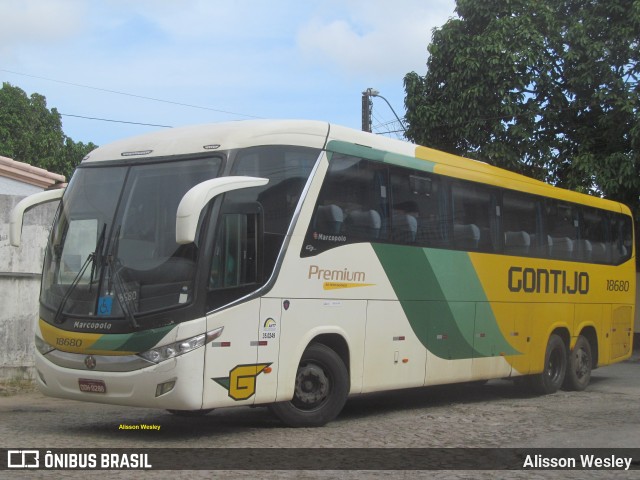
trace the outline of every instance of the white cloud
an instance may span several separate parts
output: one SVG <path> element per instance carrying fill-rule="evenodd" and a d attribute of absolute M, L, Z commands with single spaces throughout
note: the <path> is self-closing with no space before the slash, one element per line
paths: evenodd
<path fill-rule="evenodd" d="M 360 120 L 360 94 L 366 87 L 377 87 L 399 111 L 403 100 L 402 77 L 412 69 L 423 73 L 432 28 L 443 24 L 453 13 L 454 0 L 404 0 L 398 3 L 387 0 L 214 0 L 0 0 L 0 79 L 46 96 L 50 104 L 63 113 L 171 125 L 239 118 L 208 110 L 191 109 L 98 90 L 106 89 L 245 114 L 269 117 L 318 118 L 358 127 Z M 124 125 L 65 118 L 65 132 L 76 140 L 100 142 L 123 136 Z M 97 89 L 79 88 L 68 83 L 93 86 Z M 387 115 L 386 105 L 380 104 L 381 114 Z M 22 77 L 6 71 L 22 72 Z M 54 83 L 46 78 L 63 80 Z"/>
<path fill-rule="evenodd" d="M 221 40 L 229 42 L 245 42 L 257 39 L 265 40 L 286 35 L 288 30 L 294 31 L 293 23 L 288 20 L 305 10 L 304 3 L 294 0 L 261 1 L 249 0 L 219 1 L 203 0 L 160 1 L 156 0 L 108 0 L 106 4 L 113 16 L 112 27 L 125 21 L 133 15 L 144 18 L 161 30 L 174 42 L 182 43 Z"/>
<path fill-rule="evenodd" d="M 84 28 L 83 20 L 85 16 L 85 3 L 81 0 L 3 0 L 0 4 L 0 44 L 4 50 L 16 45 L 55 42 L 69 38 Z"/>
<path fill-rule="evenodd" d="M 328 1 L 328 8 L 318 13 L 299 29 L 297 39 L 300 50 L 309 61 L 322 62 L 337 67 L 342 71 L 353 75 L 366 74 L 387 77 L 398 77 L 411 70 L 423 71 L 427 56 L 427 46 L 430 40 L 432 29 L 443 24 L 453 14 L 454 0 L 442 0 L 426 2 L 422 0 L 414 0 L 398 2 L 375 0 L 349 0 L 346 2 Z"/>

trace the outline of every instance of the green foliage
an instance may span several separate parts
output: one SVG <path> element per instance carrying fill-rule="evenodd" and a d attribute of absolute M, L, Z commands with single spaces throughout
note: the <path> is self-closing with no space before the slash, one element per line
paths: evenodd
<path fill-rule="evenodd" d="M 408 137 L 414 142 L 477 159 L 565 187 L 622 201 L 640 213 L 640 88 L 638 82 L 640 74 L 640 0 L 457 0 L 457 16 L 433 32 L 425 77 L 412 72 L 405 76 Z"/>
<path fill-rule="evenodd" d="M 3 83 L 0 93 L 0 155 L 33 165 L 65 176 L 69 180 L 77 164 L 91 151 L 97 147 L 92 143 L 84 144 L 80 142 L 76 143 L 64 134 L 60 115 L 55 108 L 48 110 L 45 96 L 35 93 L 28 97 L 24 91 L 7 83 Z"/>

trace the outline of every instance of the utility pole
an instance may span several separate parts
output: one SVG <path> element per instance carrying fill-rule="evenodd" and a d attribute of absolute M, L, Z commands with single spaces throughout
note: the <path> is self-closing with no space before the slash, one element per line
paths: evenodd
<path fill-rule="evenodd" d="M 363 125 L 362 129 L 365 131 L 372 132 L 371 111 L 372 113 L 372 102 L 371 97 L 376 97 L 380 98 L 385 101 L 388 106 L 393 113 L 404 132 L 406 137 L 406 128 L 404 124 L 395 111 L 387 99 L 380 94 L 380 92 L 372 88 L 369 88 L 362 93 L 363 97 L 362 101 L 363 107 Z M 367 108 L 367 128 L 365 128 L 365 98 L 366 96 Z"/>
<path fill-rule="evenodd" d="M 372 107 L 371 92 L 371 88 L 362 92 L 362 131 L 372 133 Z"/>

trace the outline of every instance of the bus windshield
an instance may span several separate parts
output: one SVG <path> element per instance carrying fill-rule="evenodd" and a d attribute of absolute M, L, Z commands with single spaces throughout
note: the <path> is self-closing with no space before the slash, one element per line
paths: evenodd
<path fill-rule="evenodd" d="M 56 321 L 63 315 L 117 317 L 133 318 L 136 313 L 143 313 L 179 305 L 190 300 L 198 250 L 197 244 L 177 245 L 175 235 L 175 218 L 178 205 L 183 196 L 193 185 L 218 176 L 222 160 L 219 156 L 205 159 L 118 166 L 79 168 L 69 184 L 52 230 L 44 264 L 41 297 L 42 304 L 56 312 Z"/>

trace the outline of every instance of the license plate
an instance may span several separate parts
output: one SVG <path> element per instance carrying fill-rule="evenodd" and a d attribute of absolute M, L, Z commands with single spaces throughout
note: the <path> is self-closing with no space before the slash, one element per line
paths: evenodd
<path fill-rule="evenodd" d="M 106 392 L 106 386 L 105 382 L 101 380 L 83 379 L 78 380 L 80 392 L 90 393 L 94 393 L 105 394 Z"/>

